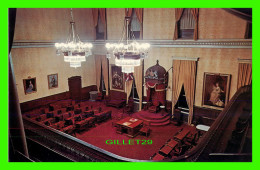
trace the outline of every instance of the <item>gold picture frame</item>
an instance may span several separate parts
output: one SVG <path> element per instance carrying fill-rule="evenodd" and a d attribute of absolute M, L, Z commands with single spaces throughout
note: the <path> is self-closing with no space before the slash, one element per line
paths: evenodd
<path fill-rule="evenodd" d="M 202 98 L 202 106 L 204 107 L 221 110 L 225 107 L 228 102 L 229 96 L 230 82 L 231 76 L 230 74 L 212 73 L 205 72 L 204 75 L 203 89 Z"/>

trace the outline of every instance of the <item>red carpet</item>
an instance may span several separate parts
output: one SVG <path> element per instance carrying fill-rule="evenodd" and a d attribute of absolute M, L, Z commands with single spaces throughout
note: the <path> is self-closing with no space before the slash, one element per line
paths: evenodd
<path fill-rule="evenodd" d="M 196 127 L 192 127 L 184 125 L 177 127 L 172 124 L 170 124 L 163 126 L 151 126 L 151 133 L 149 137 L 139 135 L 134 138 L 131 138 L 123 134 L 116 133 L 116 128 L 112 126 L 112 120 L 108 120 L 108 121 L 97 124 L 96 127 L 91 128 L 88 130 L 76 134 L 76 137 L 82 140 L 101 148 L 113 153 L 124 157 L 142 160 L 148 160 L 156 152 L 158 152 L 159 148 L 164 145 L 167 140 L 173 137 L 174 134 L 182 128 L 188 128 L 194 131 Z M 129 139 L 134 140 L 142 139 L 147 140 L 152 140 L 152 145 L 145 144 L 147 145 L 141 145 L 141 143 L 137 144 L 137 141 L 134 142 L 134 145 L 111 145 L 106 144 L 106 140 L 118 140 L 120 144 L 122 143 L 122 141 L 128 142 Z M 106 107 L 103 103 L 99 102 L 89 102 L 94 106 L 101 106 L 108 109 L 112 110 L 112 115 L 119 114 L 117 113 L 122 112 L 122 109 L 118 109 L 111 107 Z M 157 121 L 156 116 L 160 117 L 157 115 L 148 116 L 148 113 L 143 112 L 139 112 L 131 115 L 136 118 L 139 113 L 146 118 L 154 117 L 154 121 Z M 158 120 L 163 120 L 166 118 L 162 117 Z M 125 117 L 127 116 L 129 115 L 125 115 Z"/>

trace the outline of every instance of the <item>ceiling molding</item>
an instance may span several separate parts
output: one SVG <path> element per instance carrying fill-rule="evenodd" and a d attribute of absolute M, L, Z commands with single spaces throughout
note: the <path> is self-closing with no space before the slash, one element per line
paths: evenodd
<path fill-rule="evenodd" d="M 163 40 L 141 40 L 137 42 L 145 42 L 150 43 L 151 47 L 160 48 L 227 48 L 252 49 L 252 40 L 244 39 L 220 39 L 216 40 L 217 39 L 213 40 Z M 55 42 L 35 41 L 15 41 L 12 48 L 35 48 L 50 47 L 54 47 Z M 98 40 L 96 41 L 87 41 L 90 42 L 95 46 L 104 46 L 106 42 L 107 43 L 115 43 L 119 41 L 108 40 L 104 41 L 105 40 Z"/>

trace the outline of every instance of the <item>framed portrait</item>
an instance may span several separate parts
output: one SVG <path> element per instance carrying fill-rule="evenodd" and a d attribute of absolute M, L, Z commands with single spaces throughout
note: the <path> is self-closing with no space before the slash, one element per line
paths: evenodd
<path fill-rule="evenodd" d="M 114 65 L 112 65 L 111 68 L 112 85 L 112 87 L 113 89 L 124 90 L 124 86 L 123 75 L 122 68 Z"/>
<path fill-rule="evenodd" d="M 36 82 L 36 77 L 34 78 L 30 78 L 30 77 L 27 79 L 23 79 L 24 90 L 25 94 L 28 94 L 33 93 L 37 91 Z"/>
<path fill-rule="evenodd" d="M 48 80 L 48 85 L 49 89 L 57 88 L 58 86 L 58 74 L 52 74 L 47 76 Z"/>
<path fill-rule="evenodd" d="M 202 106 L 205 107 L 216 109 L 220 109 L 219 110 L 223 109 L 226 105 L 228 101 L 229 90 L 230 82 L 231 75 L 229 74 L 209 73 L 205 72 L 207 73 L 204 73 L 204 77 L 202 102 Z"/>

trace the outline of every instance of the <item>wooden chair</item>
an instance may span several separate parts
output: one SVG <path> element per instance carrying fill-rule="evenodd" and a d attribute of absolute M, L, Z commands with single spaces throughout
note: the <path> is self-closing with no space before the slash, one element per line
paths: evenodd
<path fill-rule="evenodd" d="M 118 114 L 114 114 L 112 117 L 112 127 L 116 127 L 117 124 L 115 123 L 117 122 L 123 118 L 123 113 L 116 113 Z"/>
<path fill-rule="evenodd" d="M 166 157 L 158 153 L 154 153 L 150 158 L 150 160 L 158 161 L 166 159 L 164 158 Z"/>
<path fill-rule="evenodd" d="M 144 121 L 143 126 L 140 130 L 139 129 L 140 134 L 145 134 L 145 135 L 147 138 L 150 134 L 151 129 L 150 128 L 150 122 L 146 121 Z"/>

